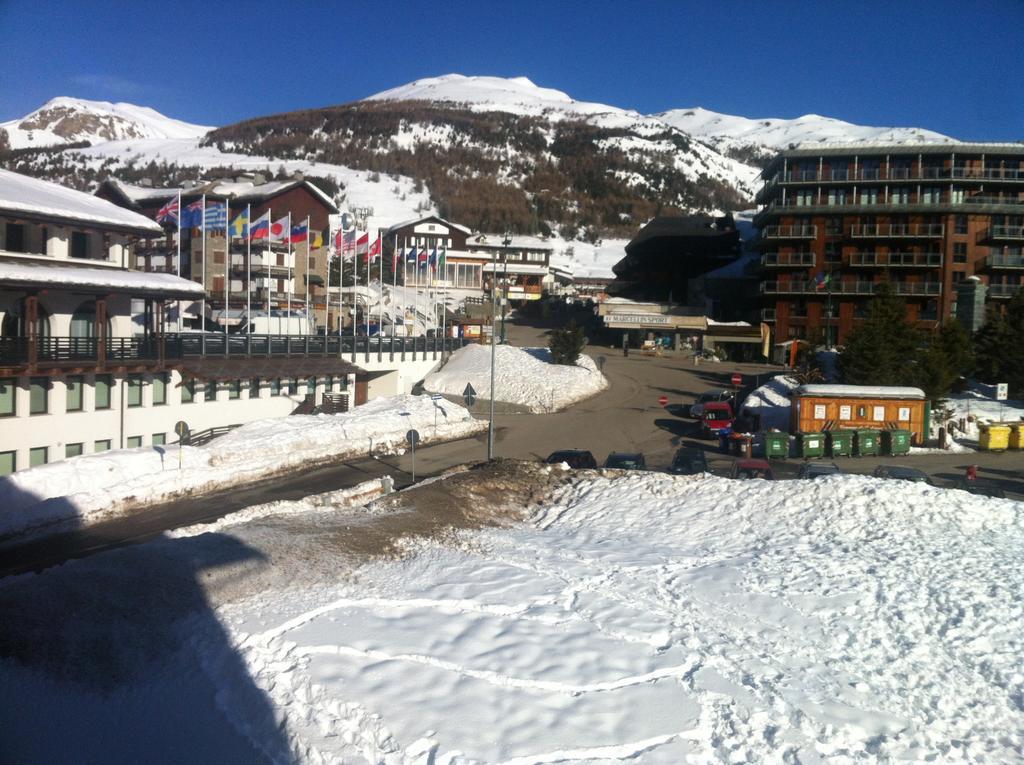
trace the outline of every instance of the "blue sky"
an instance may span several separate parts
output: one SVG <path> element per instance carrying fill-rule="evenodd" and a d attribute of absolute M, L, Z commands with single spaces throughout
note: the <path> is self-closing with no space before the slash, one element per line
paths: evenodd
<path fill-rule="evenodd" d="M 566 91 L 574 98 L 633 108 L 646 113 L 695 106 L 751 117 L 793 117 L 812 112 L 863 124 L 924 127 L 966 140 L 1024 140 L 1024 59 L 1019 36 L 1024 27 L 1024 0 L 841 2 L 768 2 L 713 0 L 702 2 L 486 2 L 226 2 L 136 3 L 0 0 L 0 121 L 22 116 L 56 95 L 138 103 L 192 123 L 219 125 L 263 114 L 348 102 L 419 78 L 451 73 L 528 77 L 537 84 Z"/>

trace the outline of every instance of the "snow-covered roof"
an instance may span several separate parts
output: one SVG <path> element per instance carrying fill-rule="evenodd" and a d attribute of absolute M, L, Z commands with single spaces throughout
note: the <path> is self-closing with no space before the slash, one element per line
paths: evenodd
<path fill-rule="evenodd" d="M 104 182 L 117 190 L 127 199 L 134 204 L 140 206 L 157 202 L 163 202 L 172 198 L 184 190 L 178 187 L 168 188 L 155 188 L 151 186 L 144 186 L 127 183 L 116 178 L 108 178 Z"/>
<path fill-rule="evenodd" d="M 921 389 L 912 387 L 886 386 L 870 386 L 827 384 L 807 384 L 796 389 L 795 395 L 843 398 L 877 398 L 900 399 L 925 399 L 925 394 Z"/>
<path fill-rule="evenodd" d="M 487 262 L 482 265 L 482 270 L 488 272 L 496 269 L 499 271 L 506 271 L 510 273 L 532 274 L 539 275 L 546 275 L 550 272 L 546 266 L 517 263 L 511 262 L 506 265 L 500 262 L 496 264 L 491 262 Z"/>
<path fill-rule="evenodd" d="M 429 215 L 413 219 L 403 221 L 392 225 L 386 230 L 385 234 L 389 234 L 397 230 L 428 220 L 436 220 L 447 226 L 454 228 L 468 235 L 472 233 L 471 229 L 456 223 L 447 220 L 436 215 Z"/>
<path fill-rule="evenodd" d="M 0 286 L 6 287 L 17 286 L 40 286 L 106 290 L 147 296 L 174 298 L 200 298 L 206 295 L 202 285 L 170 274 L 160 273 L 148 273 L 117 268 L 103 268 L 36 262 L 9 262 L 0 262 Z"/>
<path fill-rule="evenodd" d="M 0 169 L 0 212 L 18 214 L 28 217 L 78 222 L 95 227 L 125 230 L 141 234 L 163 234 L 163 229 L 152 220 L 100 198 L 47 181 Z"/>
<path fill-rule="evenodd" d="M 555 242 L 535 236 L 519 235 L 513 235 L 507 249 L 530 249 L 550 251 L 554 249 Z M 468 247 L 499 248 L 504 250 L 503 235 L 491 234 L 479 234 L 467 242 Z"/>

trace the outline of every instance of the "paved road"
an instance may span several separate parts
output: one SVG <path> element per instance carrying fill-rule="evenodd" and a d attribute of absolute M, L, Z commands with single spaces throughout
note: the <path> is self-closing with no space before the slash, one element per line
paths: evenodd
<path fill-rule="evenodd" d="M 707 449 L 712 471 L 726 475 L 733 459 L 717 453 L 716 444 L 694 438 L 694 422 L 679 415 L 698 393 L 709 388 L 728 387 L 730 375 L 737 370 L 749 378 L 778 372 L 780 368 L 759 364 L 704 364 L 696 367 L 685 354 L 647 357 L 634 352 L 625 358 L 619 349 L 590 346 L 586 352 L 593 357 L 604 356 L 604 371 L 611 383 L 610 389 L 566 411 L 540 415 L 497 414 L 496 419 L 495 456 L 524 459 L 543 458 L 556 449 L 579 448 L 591 450 L 600 463 L 610 451 L 639 451 L 645 454 L 649 468 L 667 468 L 676 449 L 684 445 Z M 388 472 L 401 487 L 409 482 L 413 458 L 408 454 L 383 460 L 349 461 L 298 475 L 199 498 L 166 503 L 130 518 L 114 520 L 82 530 L 53 536 L 14 548 L 0 549 L 0 575 L 41 568 L 71 557 L 81 557 L 110 547 L 148 540 L 165 530 L 214 519 L 253 504 L 282 499 L 291 499 L 350 486 Z M 979 478 L 998 484 L 1010 496 L 1024 499 L 1024 454 L 1006 454 L 926 455 L 904 458 L 899 461 L 920 468 L 944 483 L 963 477 L 968 462 L 979 465 Z M 486 458 L 486 434 L 475 438 L 417 449 L 416 477 L 426 477 L 458 464 L 481 461 Z M 514 324 L 509 327 L 509 339 L 518 346 L 547 345 L 543 328 Z M 839 458 L 834 461 L 846 472 L 869 473 L 878 464 L 892 462 L 893 458 Z M 782 477 L 793 477 L 799 461 L 776 463 L 776 473 Z M 668 408 L 657 404 L 660 395 L 669 397 Z"/>

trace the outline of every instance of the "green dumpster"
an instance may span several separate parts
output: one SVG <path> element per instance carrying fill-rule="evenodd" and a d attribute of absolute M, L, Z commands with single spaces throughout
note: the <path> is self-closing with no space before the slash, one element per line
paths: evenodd
<path fill-rule="evenodd" d="M 909 453 L 911 441 L 911 432 L 903 429 L 897 429 L 882 431 L 883 437 L 883 444 L 887 453 L 894 456 L 905 455 Z"/>
<path fill-rule="evenodd" d="M 789 434 L 781 432 L 765 432 L 763 435 L 765 457 L 769 459 L 777 458 L 780 459 L 786 459 L 789 454 Z"/>
<path fill-rule="evenodd" d="M 857 456 L 877 456 L 880 452 L 880 444 L 879 431 L 871 429 L 865 429 L 856 431 L 856 452 Z"/>
<path fill-rule="evenodd" d="M 851 456 L 853 452 L 853 430 L 834 430 L 827 432 L 830 455 L 833 457 Z"/>
<path fill-rule="evenodd" d="M 823 433 L 819 432 L 799 433 L 800 456 L 806 459 L 823 457 L 825 453 L 825 438 Z"/>

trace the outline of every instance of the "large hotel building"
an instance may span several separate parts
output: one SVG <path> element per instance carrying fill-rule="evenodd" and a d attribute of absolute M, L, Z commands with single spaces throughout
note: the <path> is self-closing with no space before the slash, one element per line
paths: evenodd
<path fill-rule="evenodd" d="M 977 275 L 990 301 L 1006 300 L 1020 289 L 1024 272 L 1024 145 L 951 143 L 884 146 L 835 146 L 784 150 L 761 172 L 765 183 L 756 198 L 760 208 L 755 220 L 761 256 L 762 320 L 773 324 L 778 341 L 815 335 L 839 343 L 866 313 L 866 307 L 880 282 L 889 281 L 897 294 L 906 300 L 909 318 L 923 328 L 932 328 L 956 315 L 958 283 Z"/>

